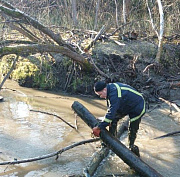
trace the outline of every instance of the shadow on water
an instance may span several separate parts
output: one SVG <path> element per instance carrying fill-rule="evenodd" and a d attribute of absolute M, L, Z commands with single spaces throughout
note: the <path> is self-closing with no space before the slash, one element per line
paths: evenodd
<path fill-rule="evenodd" d="M 84 105 L 91 113 L 97 117 L 103 117 L 106 111 L 106 101 L 98 99 L 70 95 L 63 93 L 55 93 L 19 87 L 16 83 L 7 82 L 6 87 L 8 88 L 12 88 L 16 91 L 9 89 L 2 89 L 1 94 L 4 98 L 4 102 L 0 103 L 0 109 L 1 113 L 0 120 L 0 161 L 11 161 L 15 158 L 19 160 L 31 158 L 44 155 L 50 153 L 55 152 L 72 143 L 91 138 L 90 135 L 91 129 L 79 118 L 77 118 L 78 126 L 78 132 L 54 116 L 30 111 L 30 109 L 44 111 L 55 114 L 61 117 L 71 124 L 75 125 L 75 117 L 71 107 L 74 101 L 78 101 Z M 174 112 L 170 119 L 168 115 L 169 110 L 167 105 L 163 104 L 161 106 L 146 114 L 142 120 L 136 142 L 140 149 L 142 159 L 165 177 L 179 177 L 180 159 L 180 140 L 179 136 L 165 138 L 153 140 L 156 137 L 171 132 L 179 130 L 179 121 L 172 117 L 177 114 Z M 100 143 L 94 143 L 90 144 L 84 145 L 72 149 L 62 153 L 57 161 L 53 158 L 51 158 L 35 162 L 10 166 L 0 166 L 0 176 L 19 176 L 32 177 L 43 176 L 47 177 L 51 176 L 55 177 L 73 175 L 77 176 L 82 174 L 92 155 L 97 150 L 96 146 Z M 111 176 L 114 174 L 119 174 L 122 176 L 138 176 L 133 174 L 129 167 L 118 157 L 114 154 L 112 152 L 98 169 L 96 176 Z M 127 131 L 120 139 L 127 146 Z"/>

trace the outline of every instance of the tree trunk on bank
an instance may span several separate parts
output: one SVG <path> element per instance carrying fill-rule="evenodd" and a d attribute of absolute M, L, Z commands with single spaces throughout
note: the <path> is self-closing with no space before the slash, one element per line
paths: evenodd
<path fill-rule="evenodd" d="M 84 58 L 84 57 L 64 46 L 53 45 L 49 44 L 46 45 L 42 44 L 31 44 L 27 45 L 11 46 L 0 47 L 0 51 L 1 57 L 5 55 L 12 54 L 20 55 L 27 54 L 32 53 L 30 54 L 38 53 L 49 52 L 53 52 L 60 53 L 69 57 L 69 58 L 73 58 L 73 60 L 77 62 L 83 66 L 86 70 L 88 70 L 92 69 L 92 65 L 88 62 L 88 60 Z"/>
<path fill-rule="evenodd" d="M 144 162 L 130 151 L 126 146 L 121 143 L 118 139 L 113 136 L 105 129 L 106 130 L 101 130 L 100 137 L 101 139 L 107 146 L 109 148 L 117 155 L 128 165 L 132 168 L 138 173 L 144 177 L 162 177 L 162 175 L 160 174 L 147 164 Z M 92 128 L 96 126 L 98 122 L 94 116 L 81 104 L 79 102 L 75 101 L 72 106 L 72 108 L 82 119 L 88 126 Z"/>
<path fill-rule="evenodd" d="M 158 47 L 158 51 L 156 56 L 156 60 L 159 64 L 160 62 L 160 61 L 163 45 L 163 40 L 164 26 L 164 16 L 163 9 L 162 5 L 161 0 L 157 0 L 159 8 L 160 20 L 160 27 L 158 39 L 159 41 Z"/>
<path fill-rule="evenodd" d="M 72 14 L 73 24 L 75 28 L 78 24 L 77 13 L 77 5 L 76 0 L 73 0 L 72 3 Z"/>

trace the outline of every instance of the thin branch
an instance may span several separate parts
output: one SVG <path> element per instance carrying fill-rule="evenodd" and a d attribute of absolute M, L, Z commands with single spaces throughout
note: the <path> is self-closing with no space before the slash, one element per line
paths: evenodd
<path fill-rule="evenodd" d="M 17 59 L 18 61 L 19 56 L 17 56 L 14 60 L 12 66 L 7 74 L 4 78 L 0 85 L 0 89 L 1 89 L 7 79 L 7 77 L 8 79 L 10 75 L 14 69 L 16 65 Z"/>
<path fill-rule="evenodd" d="M 172 105 L 176 110 L 178 112 L 180 112 L 180 109 L 176 104 L 164 99 L 165 98 L 161 98 L 161 96 L 159 99 L 164 102 L 170 106 L 171 109 Z"/>
<path fill-rule="evenodd" d="M 76 131 L 78 129 L 77 120 L 78 117 L 76 113 L 75 116 L 75 125 Z"/>
<path fill-rule="evenodd" d="M 99 69 L 95 63 L 94 62 L 92 58 L 90 57 L 92 64 L 99 74 L 100 74 L 106 78 L 109 78 L 109 76 Z"/>
<path fill-rule="evenodd" d="M 98 33 L 95 37 L 91 42 L 84 50 L 86 52 L 94 45 L 101 35 L 105 32 L 106 28 L 106 27 L 104 24 Z"/>
<path fill-rule="evenodd" d="M 168 133 L 164 135 L 154 138 L 154 139 L 158 139 L 171 136 L 174 135 L 180 134 L 180 131 L 176 131 L 174 132 Z"/>
<path fill-rule="evenodd" d="M 68 90 L 67 89 L 71 81 L 75 71 L 75 62 L 73 62 L 71 66 L 70 73 L 68 74 L 66 82 L 64 86 L 64 90 Z"/>
<path fill-rule="evenodd" d="M 132 25 L 134 23 L 144 21 L 142 22 L 147 22 L 152 23 L 148 20 L 141 19 L 139 20 L 135 20 L 122 25 L 115 29 L 112 33 L 108 35 L 108 37 L 112 36 L 119 30 L 124 27 L 128 25 Z"/>
<path fill-rule="evenodd" d="M 58 159 L 58 155 L 61 154 L 61 153 L 73 148 L 83 144 L 95 142 L 100 140 L 100 138 L 95 138 L 97 139 L 92 139 L 81 141 L 65 147 L 66 148 L 63 148 L 60 150 L 56 152 L 41 156 L 33 158 L 26 159 L 22 160 L 18 160 L 12 161 L 1 162 L 0 165 L 11 165 L 30 162 L 41 160 L 55 156 L 57 156 L 56 159 L 56 160 Z"/>
<path fill-rule="evenodd" d="M 59 116 L 55 114 L 50 113 L 42 111 L 35 110 L 31 110 L 29 111 L 35 112 L 39 112 L 45 114 L 54 116 L 58 118 L 71 127 L 71 128 L 76 129 L 76 127 L 74 127 L 74 126 L 70 124 L 62 118 Z"/>
<path fill-rule="evenodd" d="M 156 63 L 151 63 L 153 64 L 150 64 L 147 66 L 146 67 L 143 71 L 144 74 L 147 70 L 150 70 L 148 69 L 156 65 L 154 64 Z"/>
<path fill-rule="evenodd" d="M 148 0 L 146 0 L 146 4 L 148 9 L 149 14 L 152 27 L 156 34 L 159 39 L 159 35 L 155 27 L 153 20 L 151 11 L 149 5 Z"/>

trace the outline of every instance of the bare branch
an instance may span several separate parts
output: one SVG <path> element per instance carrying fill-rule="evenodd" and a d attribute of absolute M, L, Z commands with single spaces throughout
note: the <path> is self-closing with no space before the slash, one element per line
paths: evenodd
<path fill-rule="evenodd" d="M 164 102 L 170 106 L 170 110 L 172 106 L 176 109 L 177 112 L 180 112 L 180 108 L 174 103 L 170 102 L 171 101 L 165 100 L 165 99 L 160 97 L 159 99 Z"/>
<path fill-rule="evenodd" d="M 40 23 L 36 20 L 32 18 L 26 14 L 22 12 L 17 9 L 12 9 L 5 7 L 1 5 L 0 8 L 1 11 L 7 15 L 13 17 L 13 18 L 17 18 L 22 20 L 27 23 L 31 25 L 35 28 L 41 31 L 45 34 L 47 35 L 60 45 L 64 45 L 71 49 L 71 50 L 75 50 L 74 49 L 63 41 L 60 35 L 61 34 L 56 34 L 52 31 Z"/>
<path fill-rule="evenodd" d="M 168 133 L 164 135 L 160 136 L 159 136 L 153 139 L 158 139 L 171 136 L 175 135 L 180 134 L 180 131 L 176 131 L 174 132 Z"/>
<path fill-rule="evenodd" d="M 59 116 L 55 114 L 50 113 L 42 111 L 35 110 L 31 110 L 29 111 L 35 112 L 39 112 L 45 114 L 54 116 L 58 118 L 71 127 L 71 128 L 76 129 L 74 126 L 69 123 Z"/>
<path fill-rule="evenodd" d="M 91 42 L 84 50 L 86 52 L 94 45 L 101 35 L 105 32 L 106 27 L 104 24 L 98 33 L 95 37 Z"/>
<path fill-rule="evenodd" d="M 10 75 L 14 69 L 17 61 L 19 57 L 18 55 L 14 60 L 11 68 L 7 74 L 4 78 L 0 85 L 0 90 L 8 77 L 9 78 Z"/>
<path fill-rule="evenodd" d="M 56 152 L 41 156 L 27 159 L 22 160 L 12 161 L 1 162 L 0 165 L 11 165 L 30 162 L 41 160 L 55 156 L 57 156 L 56 160 L 58 159 L 58 155 L 68 150 L 83 144 L 95 142 L 101 140 L 98 138 L 94 139 L 92 139 L 81 141 L 65 147 L 66 148 L 63 148 L 60 150 Z"/>
<path fill-rule="evenodd" d="M 152 16 L 151 11 L 149 5 L 148 0 L 146 0 L 146 4 L 148 9 L 149 14 L 152 27 L 156 34 L 159 39 L 159 35 L 155 27 Z"/>
<path fill-rule="evenodd" d="M 99 69 L 95 63 L 94 62 L 92 58 L 90 57 L 92 64 L 99 74 L 105 77 L 105 78 L 109 78 L 109 76 Z"/>

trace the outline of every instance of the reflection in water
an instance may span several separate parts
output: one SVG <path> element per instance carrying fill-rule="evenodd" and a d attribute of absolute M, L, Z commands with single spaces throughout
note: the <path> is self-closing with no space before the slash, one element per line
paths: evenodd
<path fill-rule="evenodd" d="M 0 105 L 1 114 L 0 121 L 1 143 L 0 148 L 0 161 L 13 161 L 15 157 L 18 160 L 31 158 L 48 154 L 59 150 L 66 146 L 79 141 L 90 138 L 90 131 L 82 134 L 77 132 L 55 117 L 45 114 L 29 111 L 30 109 L 34 109 L 52 113 L 58 115 L 73 125 L 75 120 L 71 107 L 73 100 L 71 99 L 58 99 L 54 98 L 54 94 L 50 94 L 34 90 L 30 94 L 26 96 L 6 90 L 2 90 L 1 93 L 5 100 Z M 5 167 L 0 165 L 0 176 L 40 176 L 44 175 L 49 176 L 62 176 L 74 174 L 82 174 L 83 169 L 89 160 L 95 148 L 91 145 L 84 145 L 82 149 L 78 147 L 63 153 L 56 162 L 55 157 L 36 162 L 10 166 L 4 171 Z M 84 130 L 84 129 L 89 130 L 82 122 L 81 120 L 78 120 L 78 128 Z M 32 95 L 36 95 L 41 94 L 34 99 Z M 44 96 L 48 96 L 50 98 L 42 97 Z"/>
<path fill-rule="evenodd" d="M 12 116 L 12 118 L 19 119 L 17 118 L 22 119 L 20 118 L 28 117 L 29 115 L 29 107 L 25 102 L 19 101 L 20 102 L 16 102 L 14 105 L 14 103 L 10 103 L 10 105 L 9 105 Z"/>
<path fill-rule="evenodd" d="M 30 111 L 30 109 L 38 110 L 55 114 L 61 117 L 74 126 L 75 122 L 74 114 L 71 109 L 71 105 L 75 100 L 79 101 L 93 113 L 97 117 L 103 116 L 106 110 L 105 101 L 87 98 L 73 97 L 61 94 L 57 99 L 56 93 L 49 93 L 36 90 L 19 87 L 15 88 L 21 91 L 19 92 L 15 92 L 5 89 L 0 92 L 4 99 L 0 104 L 0 161 L 11 161 L 15 158 L 19 160 L 31 158 L 48 154 L 59 150 L 68 145 L 80 141 L 90 138 L 90 128 L 78 117 L 78 131 L 76 131 L 55 117 L 50 115 Z M 180 141 L 179 136 L 165 138 L 153 140 L 156 137 L 171 132 L 179 130 L 179 124 L 171 118 L 167 116 L 169 110 L 167 105 L 161 105 L 161 107 L 144 116 L 141 124 L 136 143 L 140 149 L 142 159 L 165 177 L 179 177 L 180 159 Z M 74 148 L 65 152 L 60 155 L 58 160 L 56 162 L 55 157 L 39 161 L 11 166 L 6 167 L 4 166 L 0 166 L 0 176 L 37 177 L 37 176 L 52 177 L 57 177 L 69 175 L 83 175 L 83 168 L 85 168 L 88 163 L 99 142 L 91 144 L 84 145 Z M 111 153 L 103 164 L 98 169 L 96 176 L 100 175 L 115 174 L 120 174 L 124 176 L 136 176 L 124 162 L 118 157 L 112 153 Z M 127 131 L 120 139 L 127 146 Z M 26 94 L 21 94 L 23 92 Z"/>

